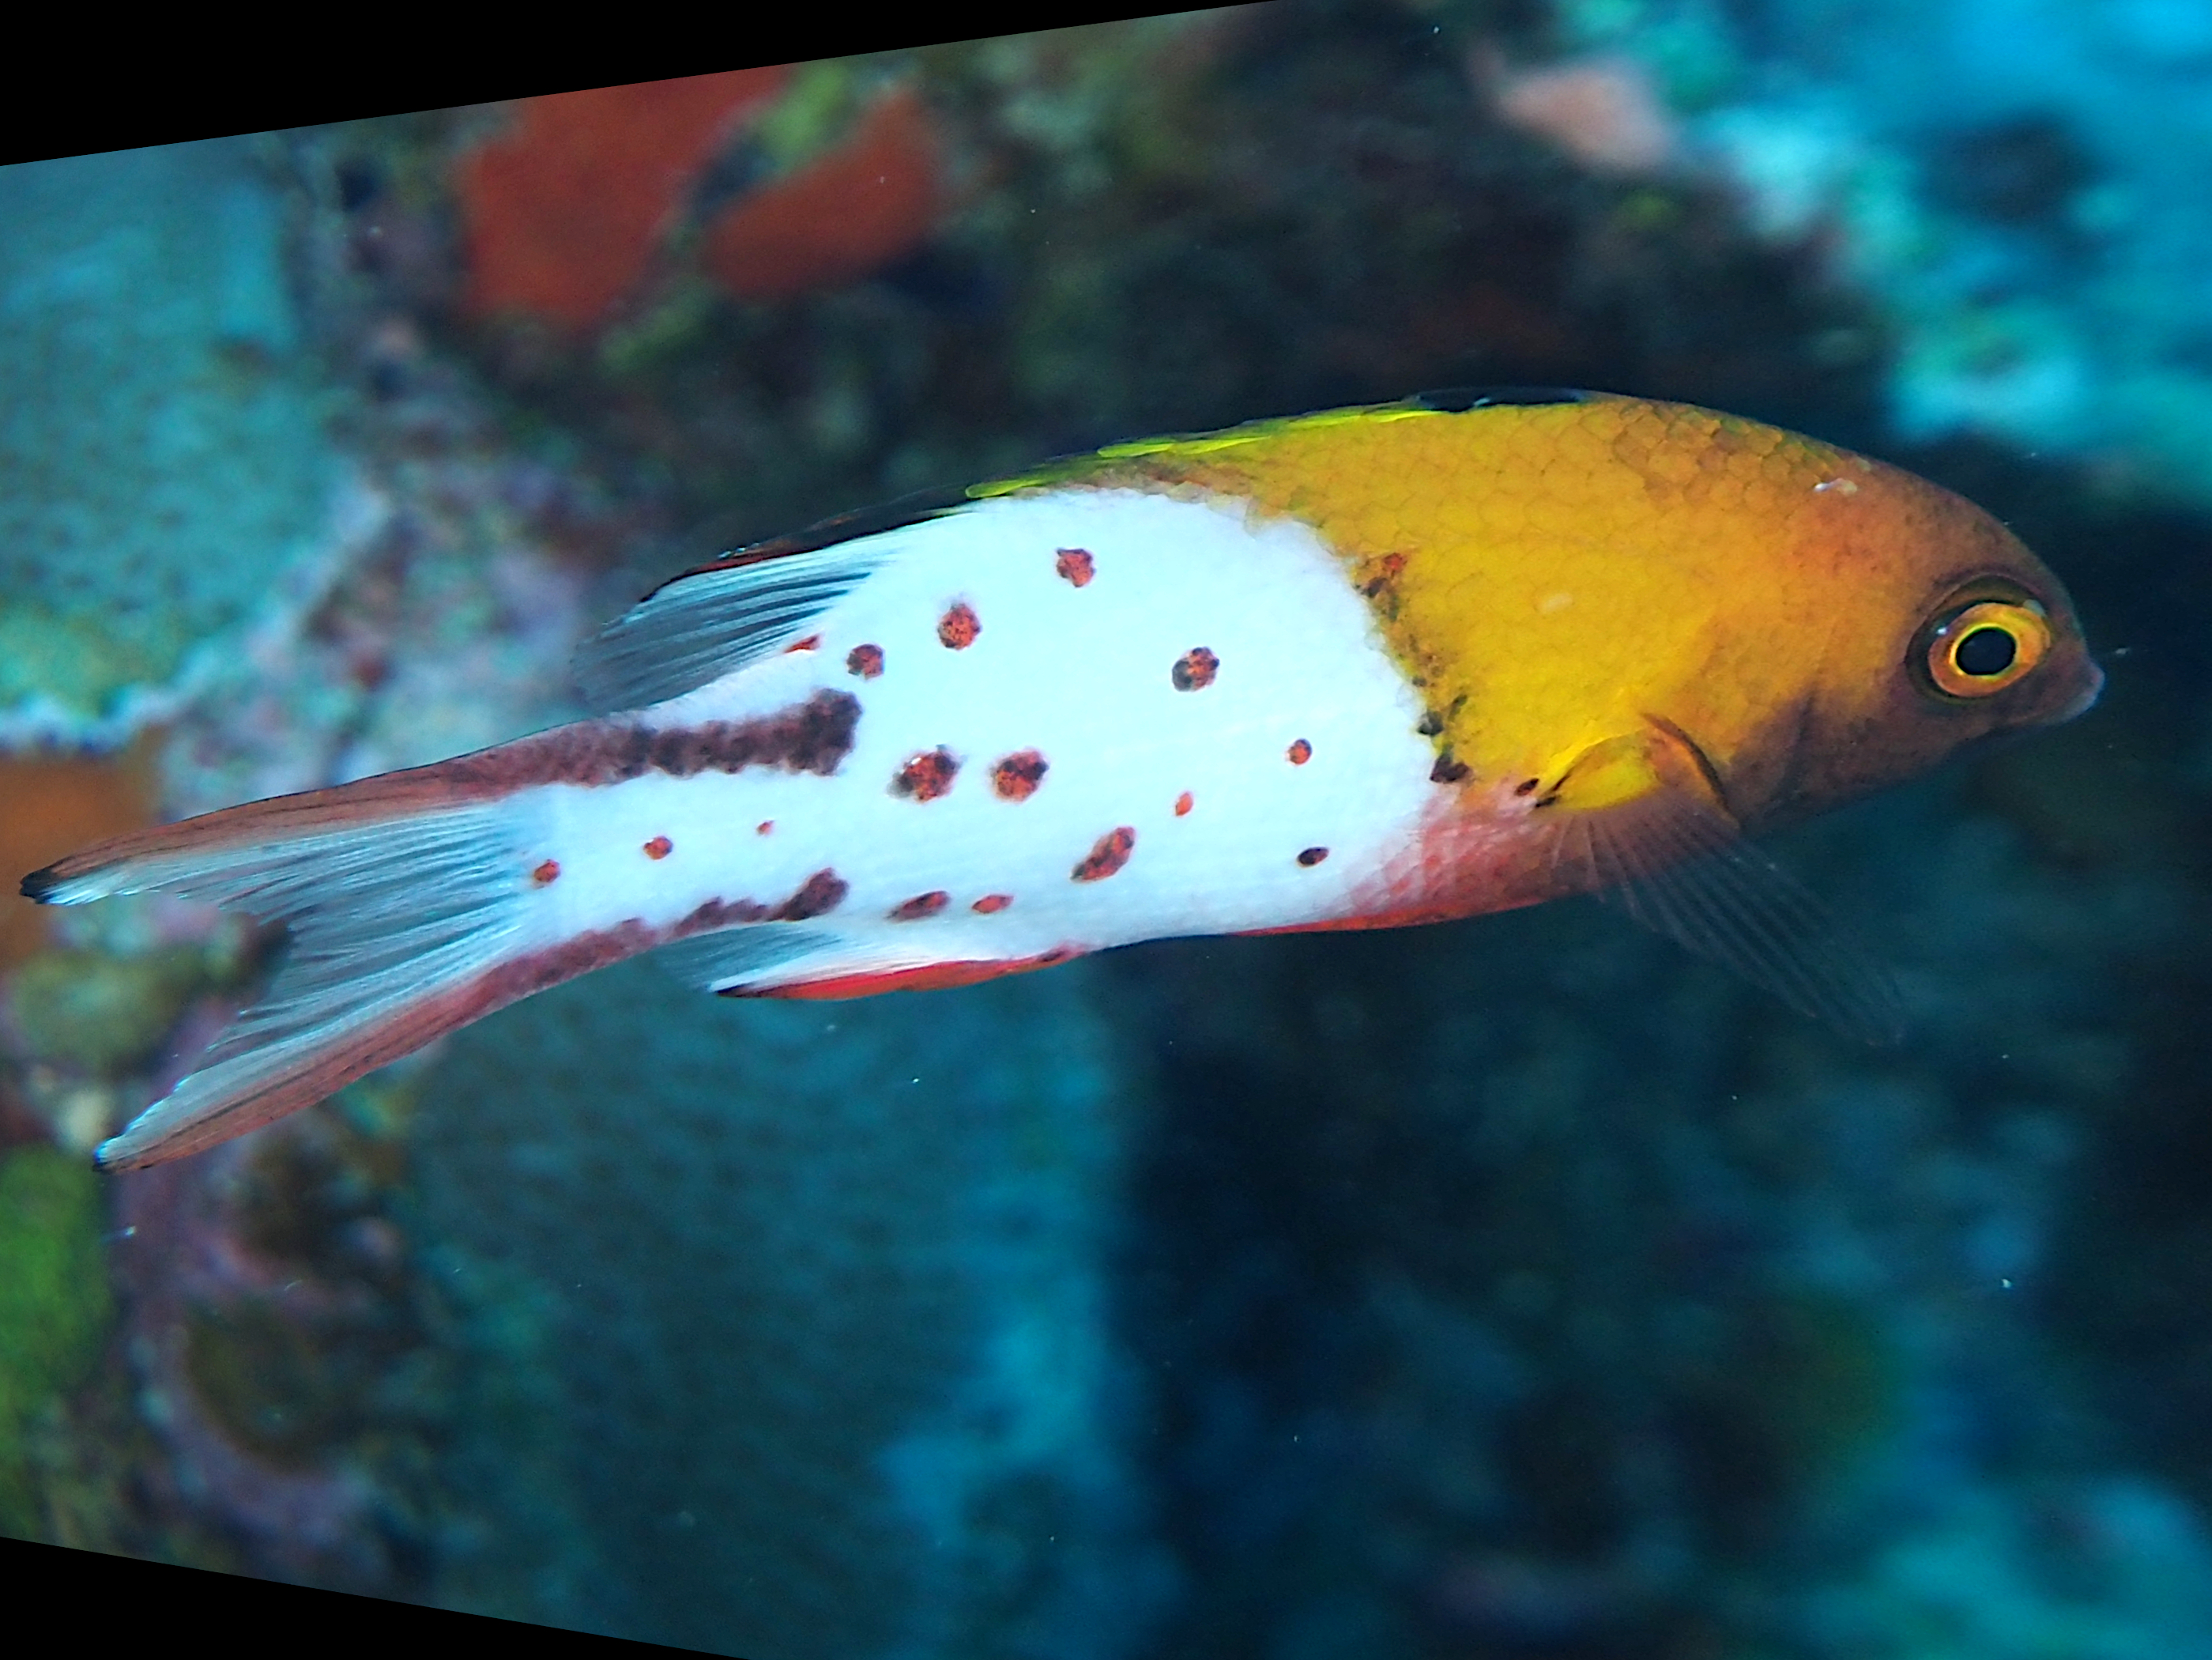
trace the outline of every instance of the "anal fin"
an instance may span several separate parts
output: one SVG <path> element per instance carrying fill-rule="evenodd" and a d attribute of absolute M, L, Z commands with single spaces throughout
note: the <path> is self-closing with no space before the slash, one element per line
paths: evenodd
<path fill-rule="evenodd" d="M 726 996 L 833 1000 L 859 998 L 890 991 L 945 988 L 1048 967 L 1085 954 L 1079 947 L 1063 946 L 1019 958 L 924 956 L 876 939 L 855 938 L 811 923 L 744 924 L 665 946 L 651 954 L 655 962 L 688 984 Z"/>

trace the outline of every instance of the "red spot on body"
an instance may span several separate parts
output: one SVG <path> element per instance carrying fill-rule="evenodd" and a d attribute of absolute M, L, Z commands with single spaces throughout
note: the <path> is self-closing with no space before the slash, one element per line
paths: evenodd
<path fill-rule="evenodd" d="M 995 763 L 992 774 L 994 789 L 1000 798 L 1013 801 L 1024 800 L 1033 794 L 1048 770 L 1048 763 L 1040 751 L 1031 749 L 1012 753 Z"/>
<path fill-rule="evenodd" d="M 532 881 L 540 886 L 547 885 L 557 879 L 561 873 L 561 866 L 556 860 L 547 859 L 536 866 L 531 873 Z"/>
<path fill-rule="evenodd" d="M 880 676 L 884 671 L 884 655 L 881 647 L 870 643 L 856 647 L 848 655 L 846 666 L 849 673 L 864 679 L 871 679 Z"/>
<path fill-rule="evenodd" d="M 1220 661 L 1213 651 L 1203 647 L 1194 648 L 1177 660 L 1171 671 L 1171 681 L 1177 690 L 1188 691 L 1203 689 L 1215 681 Z"/>
<path fill-rule="evenodd" d="M 910 921 L 934 915 L 944 910 L 949 903 L 950 896 L 945 891 L 933 891 L 915 897 L 894 908 L 889 914 L 889 919 L 896 921 Z"/>
<path fill-rule="evenodd" d="M 1328 857 L 1328 848 L 1322 847 L 1309 847 L 1297 854 L 1297 860 L 1302 866 L 1311 867 L 1318 865 Z"/>
<path fill-rule="evenodd" d="M 805 637 L 787 648 L 787 654 L 813 651 L 820 648 L 821 636 L 817 634 Z"/>
<path fill-rule="evenodd" d="M 1176 800 L 1173 810 L 1176 816 L 1179 818 L 1188 815 L 1194 805 L 1194 798 L 1192 793 L 1186 791 L 1179 794 Z"/>
<path fill-rule="evenodd" d="M 769 834 L 774 829 L 774 820 L 769 820 L 759 823 L 756 828 L 756 834 L 764 836 Z"/>
<path fill-rule="evenodd" d="M 949 649 L 962 650 L 971 645 L 980 633 L 980 621 L 972 607 L 963 601 L 956 603 L 945 612 L 939 623 L 937 631 L 940 642 Z"/>
<path fill-rule="evenodd" d="M 1087 882 L 1103 879 L 1115 874 L 1126 865 L 1134 845 L 1136 832 L 1133 827 L 1121 826 L 1098 839 L 1087 856 L 1074 867 L 1071 874 L 1072 880 Z"/>
<path fill-rule="evenodd" d="M 1012 897 L 1006 894 L 994 893 L 984 896 L 972 903 L 971 909 L 979 914 L 994 914 L 1006 909 L 1012 902 Z"/>
<path fill-rule="evenodd" d="M 1095 575 L 1094 556 L 1087 550 L 1081 549 L 1062 549 L 1058 550 L 1055 564 L 1056 574 L 1079 589 L 1088 585 Z"/>
<path fill-rule="evenodd" d="M 1303 766 L 1310 760 L 1312 751 L 1310 744 L 1303 738 L 1291 743 L 1287 751 L 1287 757 L 1291 763 L 1297 766 Z"/>
<path fill-rule="evenodd" d="M 643 844 L 643 851 L 647 858 L 655 860 L 665 859 L 672 852 L 672 841 L 665 835 L 658 835 Z"/>
<path fill-rule="evenodd" d="M 941 745 L 935 750 L 914 756 L 899 769 L 890 787 L 894 794 L 908 797 L 917 801 L 927 801 L 945 795 L 952 786 L 959 763 L 948 750 Z"/>

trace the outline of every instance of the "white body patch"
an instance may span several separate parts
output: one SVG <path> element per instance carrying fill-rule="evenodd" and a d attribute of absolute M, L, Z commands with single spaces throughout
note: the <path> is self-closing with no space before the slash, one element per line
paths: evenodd
<path fill-rule="evenodd" d="M 1133 490 L 1073 489 L 994 500 L 852 544 L 873 571 L 789 632 L 814 648 L 776 652 L 645 713 L 657 727 L 752 720 L 794 708 L 821 690 L 852 694 L 860 706 L 853 748 L 830 777 L 767 768 L 536 790 L 525 814 L 560 873 L 535 896 L 532 933 L 549 942 L 633 919 L 668 928 L 713 900 L 775 908 L 826 869 L 847 885 L 835 910 L 812 920 L 763 925 L 788 941 L 775 965 L 713 979 L 763 987 L 963 961 L 1017 960 L 1161 937 L 1297 926 L 1352 915 L 1355 891 L 1410 846 L 1423 812 L 1438 794 L 1419 699 L 1386 653 L 1367 605 L 1330 550 L 1303 523 L 1248 516 L 1238 504 Z M 1002 761 L 1021 772 L 1032 754 L 1044 767 L 1025 799 L 1008 799 L 994 777 Z"/>

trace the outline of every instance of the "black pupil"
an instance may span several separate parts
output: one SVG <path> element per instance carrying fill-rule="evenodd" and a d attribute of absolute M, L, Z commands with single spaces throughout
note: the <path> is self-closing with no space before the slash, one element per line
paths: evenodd
<path fill-rule="evenodd" d="M 2010 633 L 1996 627 L 1983 626 L 1970 630 L 1957 646 L 1953 660 L 1963 673 L 1979 678 L 2000 675 L 2012 666 L 2017 654 L 2017 643 Z"/>

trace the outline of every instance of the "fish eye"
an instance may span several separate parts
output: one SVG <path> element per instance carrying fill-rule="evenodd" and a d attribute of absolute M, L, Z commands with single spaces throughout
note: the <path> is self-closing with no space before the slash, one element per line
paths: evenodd
<path fill-rule="evenodd" d="M 1984 599 L 1942 616 L 1925 634 L 1917 656 L 1934 687 L 1947 696 L 1965 699 L 1984 698 L 2013 685 L 2033 670 L 2048 652 L 2052 633 L 2044 607 L 2031 599 L 2012 600 Z"/>

